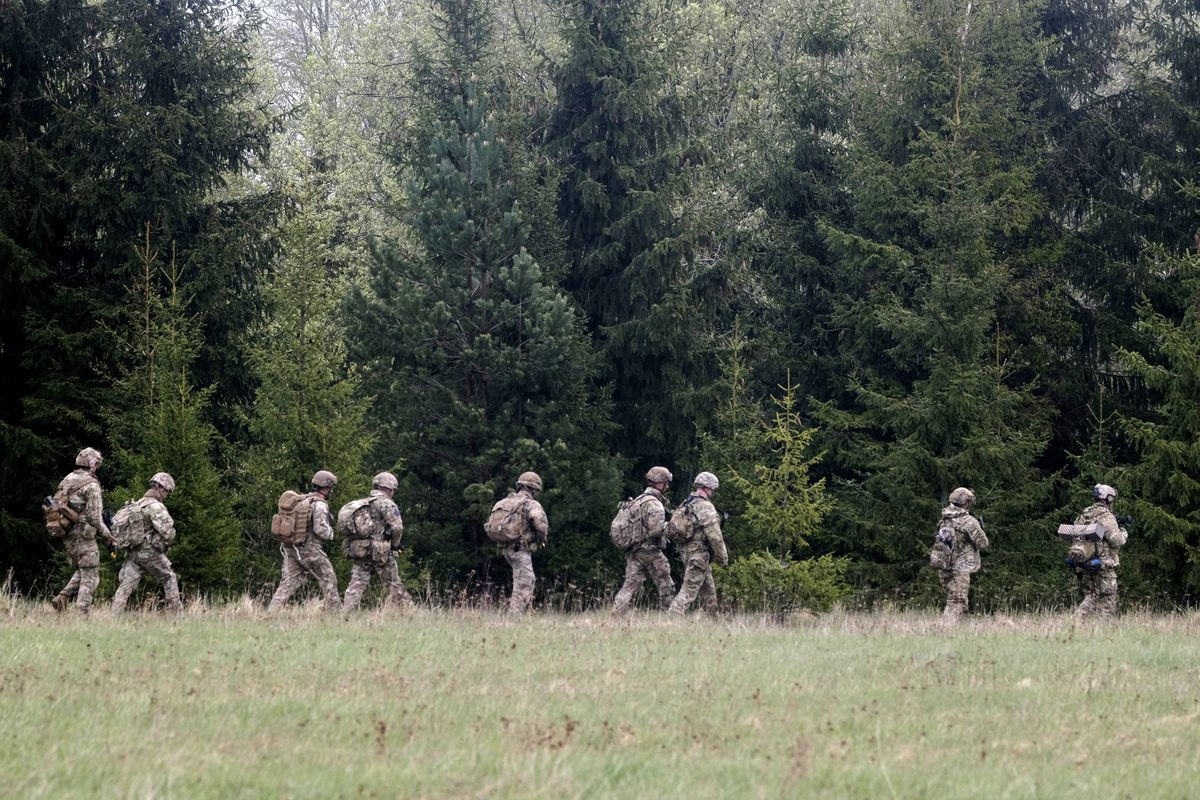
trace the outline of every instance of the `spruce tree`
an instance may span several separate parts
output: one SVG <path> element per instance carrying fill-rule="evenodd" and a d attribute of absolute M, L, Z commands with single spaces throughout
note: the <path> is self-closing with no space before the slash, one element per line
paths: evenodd
<path fill-rule="evenodd" d="M 442 52 L 433 54 L 424 85 L 422 117 L 429 135 L 419 166 L 410 176 L 405 211 L 412 237 L 393 237 L 379 248 L 368 291 L 356 291 L 352 303 L 354 353 L 365 365 L 364 389 L 377 398 L 374 415 L 380 427 L 379 451 L 388 459 L 403 459 L 401 503 L 409 508 L 414 552 L 437 574 L 479 566 L 483 522 L 491 505 L 525 469 L 540 472 L 548 487 L 543 499 L 551 519 L 554 546 L 546 552 L 552 571 L 580 573 L 592 566 L 601 548 L 593 532 L 606 523 L 607 506 L 617 495 L 617 476 L 603 444 L 609 427 L 606 402 L 589 390 L 596 367 L 570 301 L 550 285 L 524 246 L 530 226 L 514 201 L 507 144 L 498 137 L 492 103 L 477 77 L 481 32 L 469 22 L 481 18 L 477 3 L 439 2 L 441 17 Z"/>

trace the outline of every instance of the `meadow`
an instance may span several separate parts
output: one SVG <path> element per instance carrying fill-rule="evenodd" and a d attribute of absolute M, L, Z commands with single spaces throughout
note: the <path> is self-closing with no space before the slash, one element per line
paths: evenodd
<path fill-rule="evenodd" d="M 141 612 L 114 619 L 102 606 L 89 617 L 55 614 L 42 605 L 12 599 L 0 608 L 0 722 L 9 742 L 0 751 L 0 795 L 15 798 L 527 798 L 688 797 L 987 798 L 1122 797 L 1188 798 L 1200 796 L 1200 615 L 1129 615 L 1107 623 L 1075 623 L 1066 615 L 978 617 L 947 629 L 933 613 L 839 613 L 781 621 L 750 617 L 692 617 L 676 621 L 644 612 L 617 620 L 605 613 L 535 614 L 518 620 L 490 611 L 418 609 L 404 614 L 370 611 L 343 622 L 308 604 L 271 619 L 249 602 L 190 609 L 177 619 Z"/>

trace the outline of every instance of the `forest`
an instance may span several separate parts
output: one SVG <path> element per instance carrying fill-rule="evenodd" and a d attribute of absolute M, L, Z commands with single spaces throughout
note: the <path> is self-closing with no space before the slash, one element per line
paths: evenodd
<path fill-rule="evenodd" d="M 1200 0 L 210 0 L 10 0 L 0 3 L 0 485 L 0 576 L 14 592 L 43 597 L 68 567 L 38 510 L 85 445 L 101 449 L 106 507 L 142 494 L 152 472 L 169 471 L 179 485 L 168 504 L 180 534 L 171 554 L 186 596 L 262 595 L 280 574 L 269 522 L 277 496 L 325 468 L 339 476 L 333 506 L 367 494 L 373 473 L 394 470 L 406 526 L 403 570 L 411 589 L 432 597 L 482 597 L 507 584 L 506 568 L 482 532 L 488 509 L 525 469 L 543 475 L 551 543 L 535 557 L 541 601 L 564 609 L 605 602 L 621 577 L 621 556 L 607 539 L 610 519 L 652 464 L 672 469 L 677 502 L 700 470 L 714 471 L 732 565 L 718 573 L 719 589 L 735 605 L 933 606 L 941 595 L 927 558 L 940 509 L 955 486 L 970 486 L 992 543 L 974 583 L 974 606 L 986 610 L 1062 607 L 1077 589 L 1054 530 L 1088 504 L 1097 481 L 1117 487 L 1116 512 L 1132 517 L 1120 567 L 1122 606 L 1190 607 L 1200 572 Z"/>

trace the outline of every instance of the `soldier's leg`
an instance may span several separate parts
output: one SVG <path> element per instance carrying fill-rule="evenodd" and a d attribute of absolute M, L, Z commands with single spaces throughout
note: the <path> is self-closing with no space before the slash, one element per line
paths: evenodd
<path fill-rule="evenodd" d="M 283 557 L 281 580 L 268 605 L 268 611 L 274 611 L 285 605 L 293 594 L 307 579 L 307 574 L 298 558 L 295 546 L 282 546 L 281 550 Z"/>
<path fill-rule="evenodd" d="M 1088 616 L 1095 612 L 1097 599 L 1096 575 L 1085 572 L 1082 577 L 1081 584 L 1084 593 L 1084 597 L 1082 601 L 1075 611 L 1075 616 L 1080 618 Z"/>
<path fill-rule="evenodd" d="M 413 601 L 403 584 L 399 574 L 398 566 L 394 555 L 389 551 L 384 561 L 375 564 L 375 570 L 381 581 L 387 589 L 387 593 L 385 597 L 385 605 L 394 605 L 406 608 L 413 606 Z"/>
<path fill-rule="evenodd" d="M 111 608 L 114 613 L 120 613 L 124 611 L 127 601 L 138 585 L 142 576 L 142 570 L 132 556 L 128 554 L 118 574 L 119 584 L 113 596 Z"/>
<path fill-rule="evenodd" d="M 343 603 L 343 610 L 348 613 L 358 609 L 363 595 L 368 586 L 372 570 L 369 559 L 353 559 L 352 568 Z"/>
<path fill-rule="evenodd" d="M 336 574 L 328 557 L 319 545 L 314 544 L 301 552 L 304 564 L 317 582 L 322 593 L 326 611 L 337 612 L 342 610 L 341 598 L 337 585 Z"/>
<path fill-rule="evenodd" d="M 645 568 L 634 552 L 625 552 L 626 565 L 624 581 L 614 600 L 613 613 L 621 613 L 629 607 L 645 580 Z"/>
<path fill-rule="evenodd" d="M 655 584 L 658 593 L 660 610 L 666 610 L 670 605 L 675 595 L 675 587 L 671 575 L 669 562 L 665 554 L 660 549 L 651 553 L 649 558 L 644 561 L 646 568 Z"/>
<path fill-rule="evenodd" d="M 711 563 L 709 563 L 705 571 L 705 578 L 703 583 L 700 588 L 699 596 L 700 606 L 704 611 L 710 614 L 715 614 L 718 610 L 717 596 L 715 588 L 715 583 L 712 572 Z"/>
<path fill-rule="evenodd" d="M 946 592 L 946 601 L 942 616 L 956 618 L 966 611 L 967 606 L 970 580 L 970 573 L 951 571 L 946 573 L 944 584 Z"/>
<path fill-rule="evenodd" d="M 95 592 L 99 584 L 99 553 L 95 541 L 84 543 L 77 555 L 77 563 L 79 570 L 79 578 L 78 591 L 76 597 L 76 607 L 83 612 L 88 612 L 93 602 Z"/>
<path fill-rule="evenodd" d="M 529 610 L 532 602 L 535 583 L 535 579 L 530 551 L 524 549 L 517 551 L 509 549 L 505 551 L 505 557 L 512 569 L 513 577 L 513 586 L 508 610 L 512 613 L 523 613 Z"/>
<path fill-rule="evenodd" d="M 708 554 L 700 554 L 689 556 L 685 563 L 685 569 L 680 588 L 669 607 L 668 612 L 673 614 L 682 615 L 696 598 L 704 584 L 708 569 Z"/>
<path fill-rule="evenodd" d="M 61 589 L 59 594 L 51 600 L 51 604 L 58 610 L 62 610 L 78 592 L 81 579 L 80 573 L 77 568 L 66 585 Z"/>
<path fill-rule="evenodd" d="M 168 610 L 175 612 L 183 611 L 178 584 L 178 579 L 166 554 L 153 550 L 140 552 L 137 557 L 137 561 L 145 572 L 160 580 L 163 586 L 165 603 Z"/>
<path fill-rule="evenodd" d="M 1118 586 L 1115 570 L 1104 569 L 1097 575 L 1096 598 L 1096 610 L 1101 616 L 1108 617 L 1116 615 L 1118 604 Z"/>

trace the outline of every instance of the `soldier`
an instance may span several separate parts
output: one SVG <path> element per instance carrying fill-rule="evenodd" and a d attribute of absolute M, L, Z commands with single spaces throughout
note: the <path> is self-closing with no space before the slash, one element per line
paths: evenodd
<path fill-rule="evenodd" d="M 660 609 L 665 611 L 670 605 L 675 593 L 668 560 L 662 550 L 666 546 L 665 529 L 666 523 L 664 494 L 673 478 L 670 470 L 661 466 L 654 466 L 645 474 L 646 489 L 633 502 L 630 512 L 641 525 L 644 537 L 641 542 L 625 552 L 626 566 L 624 582 L 614 600 L 613 613 L 618 614 L 626 610 L 647 578 L 653 580 L 658 592 Z"/>
<path fill-rule="evenodd" d="M 138 585 L 143 574 L 148 573 L 162 581 L 167 608 L 174 612 L 182 611 L 177 575 L 165 553 L 176 537 L 173 520 L 164 504 L 165 500 L 175 489 L 175 481 L 168 473 L 160 472 L 151 477 L 148 490 L 137 503 L 137 513 L 141 514 L 145 538 L 127 551 L 125 560 L 119 572 L 119 585 L 113 597 L 112 609 L 115 614 L 123 611 L 129 598 Z"/>
<path fill-rule="evenodd" d="M 70 525 L 64 537 L 66 552 L 76 570 L 64 588 L 50 602 L 57 611 L 64 611 L 72 596 L 76 597 L 76 607 L 85 614 L 90 610 L 99 581 L 99 552 L 96 541 L 97 534 L 111 545 L 115 544 L 103 517 L 102 490 L 96 474 L 103 460 L 102 454 L 89 446 L 78 453 L 75 463 L 78 467 L 60 482 L 55 496 L 64 498 L 67 505 L 78 515 L 78 519 Z"/>
<path fill-rule="evenodd" d="M 682 616 L 699 594 L 702 609 L 710 613 L 717 611 L 717 599 L 710 561 L 715 558 L 722 566 L 728 565 L 728 555 L 721 531 L 719 514 L 710 501 L 719 485 L 717 477 L 709 472 L 701 472 L 694 478 L 694 490 L 672 517 L 670 538 L 681 545 L 685 570 L 680 587 L 667 612 Z"/>
<path fill-rule="evenodd" d="M 968 488 L 960 487 L 951 492 L 949 498 L 950 505 L 943 509 L 931 562 L 938 569 L 939 579 L 946 596 L 943 617 L 957 619 L 967 608 L 971 574 L 978 571 L 981 565 L 980 552 L 990 546 L 987 537 L 978 519 L 968 512 L 975 500 L 975 494 Z"/>
<path fill-rule="evenodd" d="M 1074 615 L 1081 618 L 1097 613 L 1106 617 L 1117 613 L 1118 589 L 1116 570 L 1120 563 L 1117 551 L 1127 542 L 1127 533 L 1119 524 L 1112 511 L 1112 504 L 1117 495 L 1115 488 L 1104 484 L 1096 484 L 1093 490 L 1094 503 L 1085 509 L 1075 521 L 1075 525 L 1089 525 L 1097 522 L 1101 529 L 1099 540 L 1095 542 L 1095 558 L 1099 560 L 1098 568 L 1094 571 L 1086 569 L 1081 570 L 1084 597 Z"/>
<path fill-rule="evenodd" d="M 542 479 L 536 472 L 524 472 L 518 478 L 515 491 L 496 503 L 485 527 L 490 537 L 497 542 L 513 573 L 513 585 L 509 606 L 510 613 L 522 613 L 528 610 L 532 602 L 535 582 L 531 554 L 547 543 L 549 527 L 546 513 L 536 497 L 543 487 Z"/>
<path fill-rule="evenodd" d="M 332 473 L 321 469 L 312 477 L 310 493 L 302 499 L 311 506 L 307 534 L 300 545 L 280 545 L 283 556 L 282 579 L 269 604 L 268 611 L 275 611 L 286 604 L 294 592 L 312 576 L 317 582 L 321 591 L 327 611 L 340 611 L 341 605 L 336 576 L 331 563 L 322 548 L 320 542 L 333 540 L 334 532 L 328 502 L 338 478 Z"/>
<path fill-rule="evenodd" d="M 372 490 L 367 498 L 347 504 L 339 514 L 339 529 L 345 518 L 346 554 L 354 563 L 342 606 L 347 613 L 356 610 L 369 583 L 372 574 L 376 574 L 389 591 L 385 602 L 408 607 L 413 601 L 400 580 L 395 554 L 399 550 L 403 531 L 403 524 L 400 512 L 393 498 L 398 485 L 397 479 L 392 473 L 384 472 L 374 476 Z"/>

